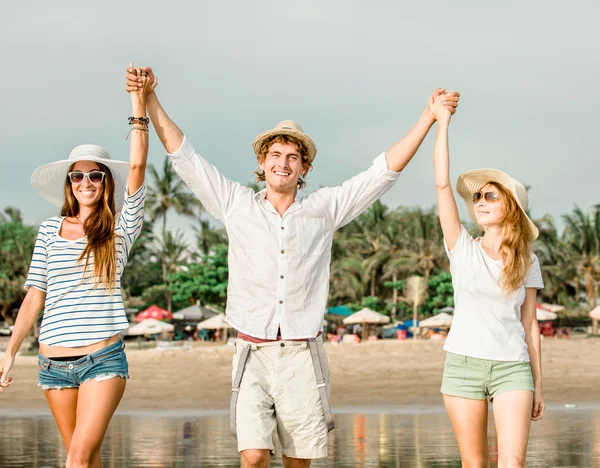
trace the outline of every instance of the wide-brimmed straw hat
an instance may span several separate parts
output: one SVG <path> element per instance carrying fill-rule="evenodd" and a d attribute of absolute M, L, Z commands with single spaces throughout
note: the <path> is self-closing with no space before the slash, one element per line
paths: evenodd
<path fill-rule="evenodd" d="M 304 132 L 301 126 L 292 120 L 284 120 L 276 125 L 274 129 L 269 130 L 258 135 L 255 139 L 252 145 L 256 156 L 259 156 L 259 153 L 262 143 L 269 138 L 275 135 L 282 135 L 291 136 L 301 141 L 308 148 L 308 162 L 312 163 L 316 156 L 317 150 L 314 141 L 306 134 Z"/>
<path fill-rule="evenodd" d="M 537 227 L 529 217 L 526 212 L 528 208 L 529 199 L 527 191 L 522 184 L 502 171 L 494 169 L 478 169 L 465 172 L 459 176 L 457 183 L 457 190 L 459 194 L 464 200 L 467 206 L 471 218 L 477 225 L 477 219 L 475 215 L 473 199 L 473 194 L 479 191 L 486 185 L 490 183 L 498 183 L 508 190 L 514 197 L 524 216 L 523 228 L 529 240 L 533 241 L 538 237 L 539 231 Z"/>
<path fill-rule="evenodd" d="M 51 203 L 61 208 L 64 202 L 64 186 L 68 171 L 71 165 L 79 161 L 92 161 L 100 163 L 106 166 L 110 169 L 115 185 L 115 207 L 118 211 L 123 204 L 127 180 L 129 172 L 129 163 L 127 162 L 111 159 L 110 154 L 100 146 L 91 144 L 84 144 L 74 148 L 69 155 L 68 159 L 55 162 L 43 165 L 35 169 L 31 178 L 31 183 L 34 189 L 43 197 Z"/>

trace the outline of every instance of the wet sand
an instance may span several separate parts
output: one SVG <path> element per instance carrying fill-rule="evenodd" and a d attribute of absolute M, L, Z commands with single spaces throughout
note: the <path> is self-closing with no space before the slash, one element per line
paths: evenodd
<path fill-rule="evenodd" d="M 439 341 L 405 341 L 368 342 L 361 344 L 326 345 L 331 370 L 332 402 L 333 408 L 411 405 L 442 405 L 442 399 L 439 390 L 445 353 Z M 189 349 L 140 350 L 134 341 L 127 346 L 130 376 L 125 396 L 119 407 L 120 411 L 187 409 L 224 409 L 228 407 L 231 388 L 231 360 L 234 347 L 198 344 Z M 600 339 L 573 339 L 567 340 L 546 339 L 542 346 L 544 396 L 547 404 L 591 403 L 600 401 Z M 14 384 L 0 396 L 0 409 L 22 410 L 47 408 L 43 393 L 37 386 L 37 359 L 33 356 L 18 356 L 12 372 Z"/>

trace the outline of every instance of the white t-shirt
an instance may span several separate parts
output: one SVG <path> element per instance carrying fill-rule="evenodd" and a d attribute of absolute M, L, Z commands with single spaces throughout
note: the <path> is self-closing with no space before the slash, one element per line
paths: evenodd
<path fill-rule="evenodd" d="M 444 243 L 450 262 L 450 267 L 454 292 L 455 307 L 452 325 L 444 347 L 446 351 L 460 355 L 489 360 L 506 361 L 529 361 L 524 329 L 521 320 L 521 308 L 526 297 L 525 288 L 535 288 L 540 289 L 544 287 L 538 258 L 533 254 L 533 262 L 522 287 L 509 295 L 500 287 L 500 276 L 503 266 L 502 260 L 495 260 L 489 257 L 478 242 L 461 225 L 461 232 L 453 250 L 449 251 L 445 241 Z"/>

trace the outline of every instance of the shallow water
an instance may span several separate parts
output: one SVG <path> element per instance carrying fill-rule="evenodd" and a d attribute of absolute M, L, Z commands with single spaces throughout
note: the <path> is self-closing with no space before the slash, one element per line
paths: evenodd
<path fill-rule="evenodd" d="M 336 429 L 330 436 L 330 453 L 328 458 L 313 462 L 313 467 L 460 467 L 460 457 L 449 420 L 441 407 L 375 408 L 338 411 L 336 415 Z M 183 412 L 119 413 L 114 417 L 108 430 L 102 452 L 105 467 L 238 467 L 239 461 L 235 442 L 229 432 L 227 413 L 219 412 Z M 590 406 L 567 409 L 558 407 L 550 409 L 543 420 L 532 425 L 527 461 L 529 467 L 600 467 L 600 408 Z M 44 412 L 27 414 L 0 410 L 0 466 L 37 468 L 65 466 L 66 454 L 52 418 Z M 495 432 L 490 421 L 490 450 L 492 466 L 496 465 L 497 456 Z M 281 466 L 280 459 L 276 457 L 270 466 Z"/>

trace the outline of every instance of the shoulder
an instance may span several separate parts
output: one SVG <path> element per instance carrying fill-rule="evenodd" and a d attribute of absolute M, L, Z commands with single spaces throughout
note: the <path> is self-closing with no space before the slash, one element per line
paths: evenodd
<path fill-rule="evenodd" d="M 65 218 L 66 217 L 60 216 L 50 217 L 43 221 L 40 225 L 40 232 L 47 234 L 54 232 L 56 232 Z"/>

